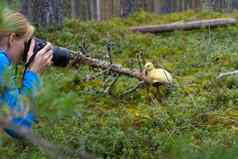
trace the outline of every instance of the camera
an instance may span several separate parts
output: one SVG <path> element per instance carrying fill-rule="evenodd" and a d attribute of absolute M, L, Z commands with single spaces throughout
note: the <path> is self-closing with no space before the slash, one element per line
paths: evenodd
<path fill-rule="evenodd" d="M 25 47 L 23 57 L 23 61 L 26 65 L 30 65 L 33 61 L 38 51 L 39 51 L 46 46 L 47 42 L 41 39 L 34 37 L 25 43 Z M 53 57 L 52 59 L 53 65 L 61 67 L 66 67 L 68 64 L 70 60 L 70 51 L 68 49 L 60 47 L 53 46 Z M 35 46 L 33 50 L 33 54 L 27 62 L 27 56 L 30 46 L 32 39 L 36 40 L 35 41 Z"/>

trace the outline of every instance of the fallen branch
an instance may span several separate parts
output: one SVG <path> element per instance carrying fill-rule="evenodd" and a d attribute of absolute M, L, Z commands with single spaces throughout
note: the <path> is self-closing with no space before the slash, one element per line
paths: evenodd
<path fill-rule="evenodd" d="M 238 70 L 234 71 L 233 71 L 219 74 L 217 77 L 218 81 L 220 79 L 222 79 L 226 76 L 238 75 Z"/>
<path fill-rule="evenodd" d="M 131 88 L 130 88 L 120 95 L 118 96 L 121 97 L 125 96 L 131 93 L 144 86 L 144 82 L 142 81 L 143 82 L 139 82 L 135 87 Z"/>
<path fill-rule="evenodd" d="M 138 82 L 135 87 L 131 87 L 126 90 L 122 93 L 117 96 L 122 97 L 136 91 L 138 89 L 144 87 L 150 86 L 151 84 L 151 80 L 147 76 L 144 69 L 145 62 L 144 53 L 145 52 L 141 51 L 137 54 L 135 62 L 137 62 L 139 66 L 139 69 L 132 69 L 121 66 L 123 65 L 118 64 L 114 64 L 112 58 L 112 41 L 108 40 L 107 45 L 107 52 L 109 59 L 109 61 L 108 61 L 88 56 L 91 55 L 87 53 L 83 53 L 80 51 L 76 52 L 74 51 L 70 51 L 71 53 L 71 63 L 70 65 L 76 68 L 81 65 L 86 65 L 94 69 L 95 73 L 91 75 L 86 75 L 86 77 L 80 80 L 79 79 L 79 83 L 86 82 L 91 80 L 95 80 L 98 76 L 104 75 L 103 82 L 103 91 L 100 93 L 107 94 L 114 96 L 112 92 L 113 88 L 116 84 L 118 82 L 118 78 L 123 75 L 124 76 L 135 78 L 139 81 Z M 158 87 L 157 89 L 159 90 L 160 85 L 164 85 L 169 86 L 169 85 L 162 83 L 159 85 L 153 85 L 154 87 Z M 111 79 L 113 79 L 112 83 Z"/>
<path fill-rule="evenodd" d="M 115 76 L 117 77 L 114 77 L 113 81 L 109 84 L 104 86 L 106 87 L 103 92 L 105 93 L 103 94 L 108 94 L 112 95 L 112 89 L 115 84 L 118 80 L 119 79 L 119 75 Z"/>
<path fill-rule="evenodd" d="M 21 127 L 18 126 L 13 124 L 7 120 L 0 120 L 0 128 L 3 129 L 9 129 L 13 131 L 17 134 L 18 138 L 18 140 L 22 140 L 24 142 L 28 142 L 33 145 L 37 146 L 40 150 L 46 153 L 50 158 L 61 159 L 67 158 L 70 157 L 79 157 L 83 159 L 91 159 L 95 158 L 94 156 L 89 154 L 85 152 L 77 151 L 73 150 L 53 144 L 49 142 L 45 139 L 33 133 L 32 130 Z"/>
<path fill-rule="evenodd" d="M 202 20 L 201 20 L 186 22 L 178 22 L 169 24 L 157 25 L 139 26 L 135 27 L 131 27 L 129 30 L 134 32 L 149 33 L 155 33 L 168 32 L 178 30 L 188 30 L 204 28 L 209 27 L 215 27 L 227 25 L 231 25 L 236 23 L 236 19 L 232 18 L 222 18 L 218 19 Z"/>
<path fill-rule="evenodd" d="M 104 70 L 108 70 L 108 71 L 116 74 L 123 75 L 131 77 L 136 78 L 140 81 L 144 81 L 145 83 L 149 83 L 149 80 L 142 71 L 141 73 L 140 70 L 134 69 L 131 70 L 131 69 L 123 67 L 119 64 L 111 64 L 110 62 L 104 61 L 94 58 L 87 56 L 80 52 L 73 52 L 72 50 L 71 55 L 72 59 L 72 63 L 73 65 L 77 64 L 84 65 L 88 65 L 95 68 L 100 68 Z"/>
<path fill-rule="evenodd" d="M 81 82 L 87 82 L 93 80 L 94 80 L 98 77 L 106 73 L 111 69 L 109 68 L 105 70 L 104 70 L 92 75 L 86 75 L 84 78 L 79 81 Z"/>

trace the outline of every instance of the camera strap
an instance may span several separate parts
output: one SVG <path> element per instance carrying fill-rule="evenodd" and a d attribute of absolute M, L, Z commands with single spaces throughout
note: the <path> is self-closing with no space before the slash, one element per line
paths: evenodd
<path fill-rule="evenodd" d="M 22 78 L 22 82 L 23 82 L 25 74 L 28 68 L 33 61 L 35 57 L 36 53 L 34 54 L 33 54 L 25 64 L 24 66 L 24 70 Z M 35 123 L 39 123 L 38 119 L 36 118 L 36 114 L 35 105 L 36 105 L 34 100 L 32 96 L 31 98 L 30 96 L 32 104 L 31 107 L 31 112 L 33 113 L 34 117 L 34 121 Z"/>
<path fill-rule="evenodd" d="M 23 77 L 22 80 L 23 80 L 25 74 L 27 69 L 28 69 L 30 65 L 33 61 L 36 55 L 36 53 L 34 53 L 25 64 L 24 67 Z"/>

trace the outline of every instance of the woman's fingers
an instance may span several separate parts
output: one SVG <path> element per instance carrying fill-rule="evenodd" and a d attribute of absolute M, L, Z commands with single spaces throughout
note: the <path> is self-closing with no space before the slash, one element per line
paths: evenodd
<path fill-rule="evenodd" d="M 33 71 L 40 73 L 48 66 L 52 64 L 53 53 L 52 46 L 50 43 L 47 43 L 47 45 L 37 53 L 33 63 L 32 64 L 30 69 Z"/>
<path fill-rule="evenodd" d="M 37 58 L 41 58 L 42 56 L 43 60 L 47 60 L 48 58 L 52 58 L 53 54 L 53 50 L 51 48 L 51 44 L 48 43 L 44 48 L 39 51 L 39 53 L 37 53 Z"/>
<path fill-rule="evenodd" d="M 50 65 L 52 62 L 53 55 L 53 51 L 51 50 L 50 50 L 44 54 L 44 61 L 42 61 L 46 64 L 44 65 Z"/>
<path fill-rule="evenodd" d="M 54 51 L 51 50 L 47 51 L 44 55 L 44 56 L 48 57 L 46 58 L 51 60 L 53 56 L 53 52 Z"/>
<path fill-rule="evenodd" d="M 53 61 L 52 60 L 52 55 L 47 61 L 48 66 L 52 65 Z"/>
<path fill-rule="evenodd" d="M 44 48 L 42 48 L 39 52 L 39 54 L 44 54 L 48 52 L 48 51 L 52 49 L 52 45 L 51 44 L 47 42 L 47 43 Z"/>

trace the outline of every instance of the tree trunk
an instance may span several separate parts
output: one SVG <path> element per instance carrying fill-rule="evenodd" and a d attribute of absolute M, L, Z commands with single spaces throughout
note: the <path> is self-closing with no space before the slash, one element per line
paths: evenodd
<path fill-rule="evenodd" d="M 113 0 L 113 16 L 120 16 L 121 7 L 120 4 L 120 0 Z"/>
<path fill-rule="evenodd" d="M 105 5 L 104 9 L 105 15 L 104 19 L 108 19 L 112 17 L 113 13 L 112 8 L 113 10 L 113 4 L 112 0 L 103 0 L 105 1 Z"/>
<path fill-rule="evenodd" d="M 91 2 L 92 1 L 88 0 L 86 2 L 86 9 L 84 8 L 86 12 L 87 20 L 91 20 L 91 12 L 92 14 L 91 9 Z"/>
<path fill-rule="evenodd" d="M 128 16 L 135 11 L 135 0 L 121 0 L 121 16 L 123 17 L 127 17 Z"/>
<path fill-rule="evenodd" d="M 58 27 L 62 27 L 64 18 L 63 5 L 63 0 L 35 0 L 33 1 L 32 2 L 32 19 L 35 24 L 41 27 L 47 28 Z"/>
<path fill-rule="evenodd" d="M 119 64 L 112 64 L 106 61 L 104 61 L 94 58 L 87 56 L 86 56 L 81 52 L 77 52 L 71 51 L 71 65 L 73 66 L 82 65 L 86 65 L 90 66 L 94 68 L 100 68 L 104 70 L 108 70 L 108 72 L 111 72 L 116 73 L 120 75 L 123 75 L 135 78 L 148 84 L 150 81 L 149 79 L 144 73 L 137 69 L 131 69 L 124 67 L 123 67 Z"/>
<path fill-rule="evenodd" d="M 21 5 L 21 13 L 25 15 L 26 16 L 30 15 L 29 14 L 29 6 L 30 8 L 28 0 L 22 0 Z"/>
<path fill-rule="evenodd" d="M 233 0 L 232 3 L 232 8 L 234 9 L 238 9 L 238 1 L 237 0 Z"/>
<path fill-rule="evenodd" d="M 90 4 L 89 3 L 90 7 L 90 19 L 93 20 L 97 18 L 95 18 L 96 16 L 96 7 L 95 2 L 96 4 L 95 0 L 89 0 Z"/>
<path fill-rule="evenodd" d="M 101 15 L 100 4 L 100 0 L 96 0 L 96 20 L 99 21 L 101 20 Z"/>
<path fill-rule="evenodd" d="M 24 15 L 31 21 L 33 21 L 33 5 L 32 1 L 28 0 L 21 0 L 21 5 L 20 12 Z"/>
<path fill-rule="evenodd" d="M 208 27 L 214 27 L 228 25 L 234 24 L 236 23 L 236 19 L 232 18 L 223 18 L 219 19 L 203 20 L 202 20 L 187 22 L 180 22 L 176 23 L 159 25 L 141 26 L 135 27 L 131 27 L 130 30 L 134 32 L 151 33 L 156 33 L 173 31 L 178 30 L 187 30 L 203 28 Z"/>
<path fill-rule="evenodd" d="M 75 0 L 71 0 L 71 16 L 72 18 L 76 18 L 77 15 L 76 10 L 76 1 Z"/>
<path fill-rule="evenodd" d="M 160 14 L 161 12 L 161 5 L 160 0 L 154 0 L 153 10 L 156 14 Z"/>

